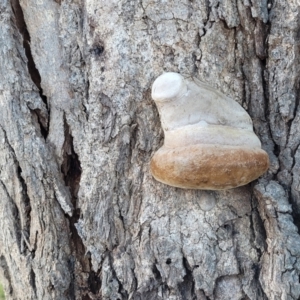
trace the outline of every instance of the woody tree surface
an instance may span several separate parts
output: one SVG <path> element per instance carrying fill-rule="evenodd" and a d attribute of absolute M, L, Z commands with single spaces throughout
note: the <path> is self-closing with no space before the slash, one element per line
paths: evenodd
<path fill-rule="evenodd" d="M 168 299 L 299 299 L 300 239 L 298 232 L 300 207 L 300 110 L 299 106 L 300 40 L 299 4 L 297 0 L 282 1 L 252 0 L 168 0 L 113 1 L 79 0 L 1 0 L 0 6 L 0 268 L 7 299 Z M 163 133 L 155 104 L 150 95 L 153 80 L 164 71 L 175 72 L 187 77 L 200 79 L 235 100 L 245 108 L 253 120 L 254 129 L 270 159 L 270 168 L 264 176 L 247 186 L 225 191 L 185 190 L 168 186 L 153 180 L 148 165 L 153 154 L 163 144 Z"/>

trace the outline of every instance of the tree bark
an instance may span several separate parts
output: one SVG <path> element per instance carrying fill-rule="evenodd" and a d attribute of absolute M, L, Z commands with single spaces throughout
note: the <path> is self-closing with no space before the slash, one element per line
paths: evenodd
<path fill-rule="evenodd" d="M 298 0 L 223 0 L 143 0 L 137 1 L 55 0 L 0 0 L 0 11 L 0 267 L 7 299 L 192 299 L 209 300 L 300 299 L 300 238 L 298 233 L 300 208 L 300 109 L 299 105 L 300 49 L 300 6 Z M 202 80 L 234 99 L 246 109 L 253 120 L 254 128 L 270 158 L 270 168 L 264 176 L 247 186 L 220 192 L 177 189 L 154 181 L 149 171 L 151 155 L 163 144 L 163 135 L 157 110 L 149 92 L 154 79 L 164 71 L 172 71 Z"/>

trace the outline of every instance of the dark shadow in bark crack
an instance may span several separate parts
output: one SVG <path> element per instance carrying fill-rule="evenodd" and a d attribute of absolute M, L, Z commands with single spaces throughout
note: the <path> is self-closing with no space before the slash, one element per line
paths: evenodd
<path fill-rule="evenodd" d="M 178 287 L 182 296 L 182 299 L 187 299 L 196 300 L 197 298 L 195 294 L 194 287 L 194 281 L 193 274 L 191 268 L 188 263 L 187 259 L 184 256 L 183 259 L 183 264 L 185 268 L 186 272 L 186 274 L 183 279 L 184 279 L 182 283 L 180 283 Z"/>
<path fill-rule="evenodd" d="M 4 256 L 0 256 L 0 267 L 2 270 L 4 276 L 8 283 L 8 285 L 6 291 L 6 296 L 10 296 L 13 300 L 14 297 L 13 288 L 11 284 L 11 274 L 9 273 L 9 269 L 5 258 Z"/>
<path fill-rule="evenodd" d="M 30 283 L 33 289 L 35 296 L 37 291 L 36 286 L 36 280 L 35 271 L 34 273 L 33 269 L 31 269 L 30 274 Z"/>
<path fill-rule="evenodd" d="M 69 188 L 72 199 L 72 203 L 74 207 L 74 212 L 72 217 L 66 216 L 69 220 L 71 235 L 71 246 L 73 254 L 74 255 L 70 261 L 69 265 L 73 275 L 72 285 L 70 287 L 70 295 L 73 295 L 75 300 L 75 293 L 76 285 L 79 285 L 83 287 L 87 287 L 93 294 L 97 295 L 101 287 L 101 281 L 98 273 L 94 272 L 92 269 L 90 258 L 86 254 L 86 250 L 82 240 L 77 231 L 75 224 L 77 223 L 80 216 L 80 210 L 77 206 L 77 200 L 82 170 L 79 158 L 74 149 L 73 138 L 71 134 L 70 128 L 64 115 L 64 130 L 65 140 L 63 146 L 63 162 L 61 166 L 61 170 L 65 184 Z M 82 282 L 80 279 L 76 282 L 76 271 L 88 273 L 88 277 L 87 282 Z M 76 269 L 76 260 L 80 263 L 82 271 Z M 90 299 L 89 295 L 84 295 L 85 299 Z"/>
<path fill-rule="evenodd" d="M 47 100 L 47 96 L 43 95 L 43 91 L 41 87 L 41 77 L 39 72 L 35 64 L 32 54 L 30 44 L 30 37 L 25 21 L 22 9 L 19 0 L 11 0 L 11 4 L 15 17 L 15 23 L 19 31 L 23 38 L 23 47 L 25 51 L 25 54 L 27 58 L 27 66 L 29 74 L 31 79 L 38 89 L 40 96 L 42 100 L 45 104 L 48 111 L 49 111 Z M 49 123 L 48 120 L 43 120 L 44 117 L 40 114 L 39 110 L 32 111 L 37 115 L 39 124 L 41 129 L 41 133 L 45 139 L 47 138 L 49 129 L 47 124 Z"/>

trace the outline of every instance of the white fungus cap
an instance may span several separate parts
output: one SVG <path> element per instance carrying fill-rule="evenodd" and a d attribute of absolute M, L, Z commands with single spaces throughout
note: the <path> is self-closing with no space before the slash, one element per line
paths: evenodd
<path fill-rule="evenodd" d="M 186 92 L 187 89 L 186 84 L 184 79 L 180 74 L 172 72 L 167 72 L 158 77 L 154 82 L 152 88 L 152 98 L 156 101 L 165 101 L 170 100 L 181 95 Z"/>

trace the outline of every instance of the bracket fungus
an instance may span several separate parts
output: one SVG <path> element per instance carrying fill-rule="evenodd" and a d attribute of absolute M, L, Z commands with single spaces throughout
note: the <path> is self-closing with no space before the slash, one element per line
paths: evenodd
<path fill-rule="evenodd" d="M 164 144 L 154 155 L 150 164 L 151 172 L 155 179 L 168 185 L 189 189 L 222 190 L 233 188 L 244 185 L 256 179 L 268 169 L 269 161 L 267 153 L 261 149 L 260 141 L 253 131 L 252 120 L 245 110 L 235 101 L 209 86 L 201 82 L 185 79 L 180 74 L 169 72 L 161 75 L 154 81 L 152 89 L 152 96 L 158 108 L 165 137 Z"/>

